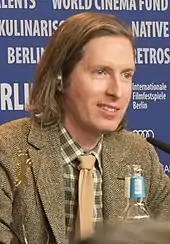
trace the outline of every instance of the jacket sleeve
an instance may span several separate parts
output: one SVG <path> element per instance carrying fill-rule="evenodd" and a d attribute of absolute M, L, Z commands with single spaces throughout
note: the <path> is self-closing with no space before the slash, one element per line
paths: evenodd
<path fill-rule="evenodd" d="M 12 209 L 13 199 L 12 184 L 12 180 L 10 179 L 10 175 L 9 170 L 4 164 L 4 158 L 2 152 L 0 152 L 0 243 L 6 243 L 4 244 L 12 243 L 13 235 L 11 231 L 12 229 Z"/>
<path fill-rule="evenodd" d="M 147 199 L 147 205 L 153 218 L 164 218 L 162 219 L 170 220 L 170 180 L 168 176 L 165 173 L 157 155 L 157 154 L 152 146 L 148 143 L 149 154 L 150 158 L 151 165 L 150 170 L 150 181 Z"/>

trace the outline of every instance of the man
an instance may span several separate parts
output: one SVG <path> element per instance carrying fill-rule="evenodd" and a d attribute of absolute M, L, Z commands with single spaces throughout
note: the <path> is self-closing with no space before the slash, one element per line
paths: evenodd
<path fill-rule="evenodd" d="M 151 215 L 156 218 L 161 217 L 170 218 L 170 194 L 169 179 L 164 173 L 154 150 L 146 141 L 137 134 L 128 132 L 123 127 L 124 116 L 130 101 L 132 88 L 132 78 L 135 71 L 133 39 L 130 31 L 112 15 L 92 13 L 82 13 L 71 17 L 63 23 L 53 36 L 43 55 L 38 67 L 30 99 L 29 109 L 33 115 L 31 119 L 27 118 L 14 121 L 1 126 L 0 133 L 0 184 L 1 188 L 0 195 L 0 243 L 10 243 L 18 239 L 23 242 L 31 244 L 36 243 L 64 243 L 73 239 L 82 220 L 81 209 L 83 202 L 79 202 L 82 193 L 78 193 L 79 169 L 79 160 L 81 155 L 86 154 L 95 156 L 95 163 L 91 170 L 86 170 L 87 174 L 92 172 L 93 180 L 93 217 L 92 217 L 94 229 L 102 223 L 111 222 L 115 223 L 125 206 L 124 193 L 124 180 L 119 180 L 126 175 L 126 166 L 130 164 L 139 164 L 143 169 L 147 183 L 146 188 L 147 195 L 146 201 Z M 89 186 L 86 196 L 90 199 L 91 191 Z M 88 208 L 84 215 L 89 215 Z M 82 228 L 90 226 L 82 224 Z"/>

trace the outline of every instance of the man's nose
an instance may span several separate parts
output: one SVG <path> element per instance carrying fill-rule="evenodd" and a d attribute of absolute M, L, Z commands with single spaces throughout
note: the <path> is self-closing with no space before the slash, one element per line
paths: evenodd
<path fill-rule="evenodd" d="M 123 83 L 122 83 L 120 78 L 118 77 L 114 77 L 109 81 L 108 86 L 106 92 L 108 95 L 113 96 L 118 99 L 119 98 L 121 98 L 123 93 L 122 91 L 122 87 Z"/>

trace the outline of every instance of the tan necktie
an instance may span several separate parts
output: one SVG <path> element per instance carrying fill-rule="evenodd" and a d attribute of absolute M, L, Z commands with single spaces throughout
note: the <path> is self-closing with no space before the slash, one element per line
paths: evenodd
<path fill-rule="evenodd" d="M 92 171 L 96 158 L 92 155 L 83 155 L 78 158 L 80 162 L 79 166 L 78 167 L 80 171 L 79 175 L 78 192 L 78 206 L 76 219 L 75 230 L 75 238 L 78 239 L 83 239 L 89 236 L 93 233 L 93 216 L 94 196 L 94 189 Z"/>

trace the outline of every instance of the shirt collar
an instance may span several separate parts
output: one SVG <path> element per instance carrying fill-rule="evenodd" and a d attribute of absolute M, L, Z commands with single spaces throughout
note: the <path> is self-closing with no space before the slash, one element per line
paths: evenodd
<path fill-rule="evenodd" d="M 60 134 L 59 135 L 60 137 L 61 151 L 64 162 L 68 164 L 75 160 L 75 159 L 81 155 L 85 154 L 85 153 L 81 147 L 72 137 L 63 125 L 60 122 L 59 127 Z M 101 155 L 102 147 L 103 137 L 103 135 L 97 144 L 93 149 L 86 153 L 92 154 L 96 157 L 100 171 L 102 172 Z"/>

